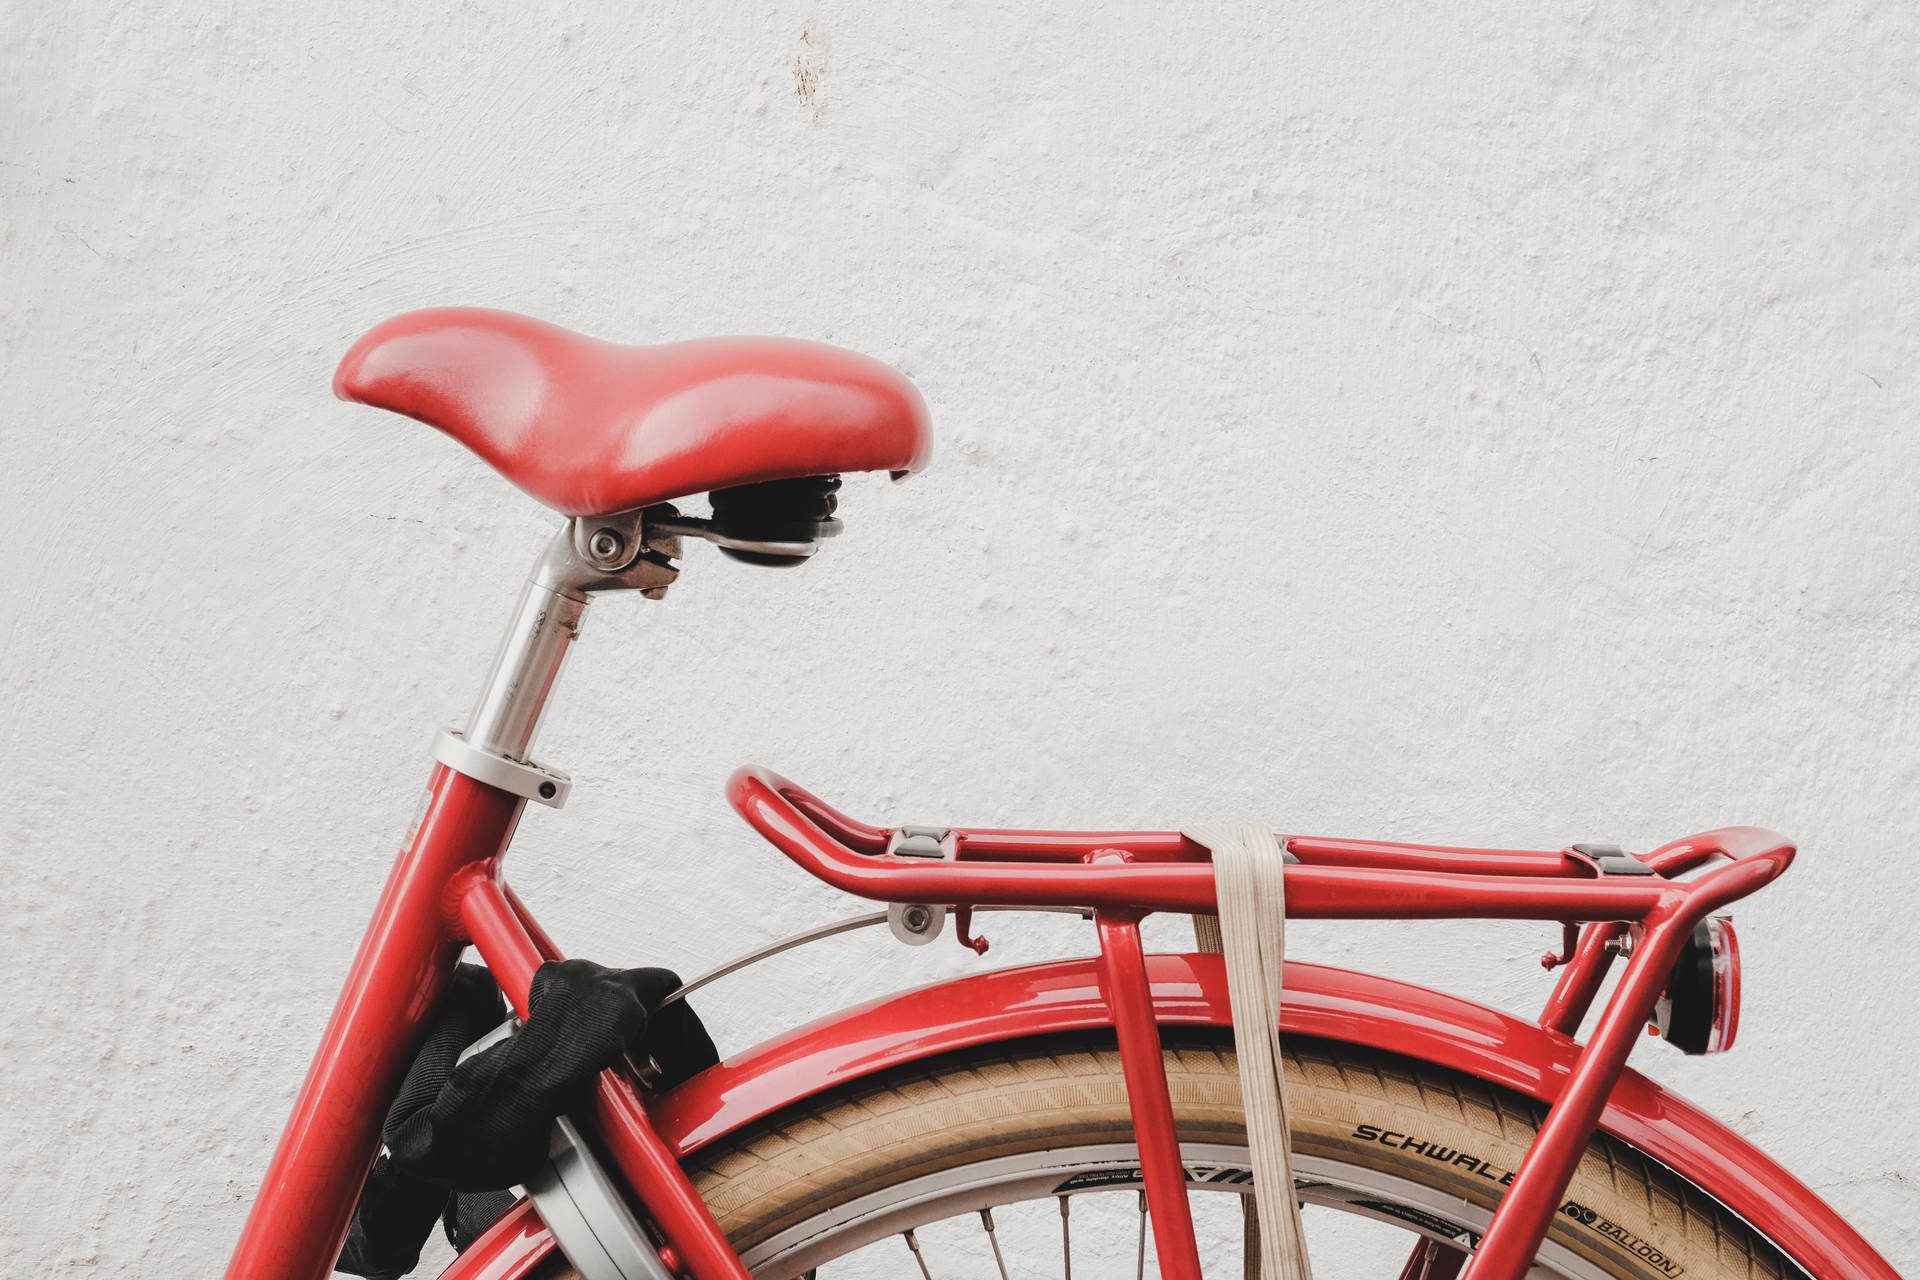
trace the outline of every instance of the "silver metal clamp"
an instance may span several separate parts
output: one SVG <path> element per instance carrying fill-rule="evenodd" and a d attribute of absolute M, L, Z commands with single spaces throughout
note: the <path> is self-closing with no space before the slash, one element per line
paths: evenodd
<path fill-rule="evenodd" d="M 586 1280 L 675 1280 L 660 1258 L 656 1247 L 571 1119 L 563 1115 L 556 1119 L 550 1140 L 548 1163 L 525 1184 L 525 1190 L 560 1250 Z M 516 1033 L 519 1023 L 511 1017 L 462 1051 L 460 1062 Z"/>
<path fill-rule="evenodd" d="M 434 740 L 433 755 L 435 760 L 449 768 L 485 784 L 554 808 L 562 808 L 570 792 L 571 780 L 567 774 L 535 763 L 516 761 L 503 754 L 484 750 L 471 744 L 460 731 L 447 728 L 440 731 Z"/>
<path fill-rule="evenodd" d="M 945 904 L 895 903 L 889 905 L 887 913 L 888 926 L 896 939 L 908 945 L 919 946 L 932 942 L 942 934 L 948 910 Z M 896 828 L 885 850 L 886 855 L 953 861 L 957 858 L 957 838 L 950 828 L 908 825 Z"/>
<path fill-rule="evenodd" d="M 524 1187 L 541 1218 L 567 1258 L 586 1280 L 674 1280 L 647 1234 L 628 1207 L 607 1171 L 600 1165 L 571 1120 L 564 1116 L 556 1120 L 551 1140 L 549 1163 Z"/>

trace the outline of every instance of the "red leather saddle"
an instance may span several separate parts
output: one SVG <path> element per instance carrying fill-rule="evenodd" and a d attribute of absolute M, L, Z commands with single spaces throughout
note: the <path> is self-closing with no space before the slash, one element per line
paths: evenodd
<path fill-rule="evenodd" d="M 413 312 L 390 319 L 363 336 L 345 356 L 333 380 L 338 397 L 406 414 L 453 436 L 532 497 L 570 516 L 607 515 L 689 495 L 759 482 L 860 471 L 913 472 L 924 466 L 930 454 L 929 412 L 911 381 L 877 360 L 824 344 L 780 338 L 721 338 L 651 346 L 612 344 L 508 312 L 451 307 Z"/>

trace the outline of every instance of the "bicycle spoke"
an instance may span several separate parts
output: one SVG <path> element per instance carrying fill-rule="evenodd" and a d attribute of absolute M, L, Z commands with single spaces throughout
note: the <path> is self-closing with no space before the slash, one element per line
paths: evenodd
<path fill-rule="evenodd" d="M 1069 1200 L 1066 1195 L 1058 1196 L 1060 1210 L 1063 1254 L 1063 1280 L 1071 1280 L 1071 1256 L 1069 1211 Z"/>
<path fill-rule="evenodd" d="M 1144 1280 L 1144 1269 L 1148 1215 L 1148 1205 L 1146 1193 L 1143 1189 L 1138 1195 L 1138 1217 L 1139 1223 L 1136 1268 L 1136 1280 Z"/>
<path fill-rule="evenodd" d="M 914 1257 L 924 1280 L 932 1280 L 930 1272 L 922 1254 L 918 1241 L 913 1230 L 909 1229 L 903 1232 L 903 1237 Z"/>
<path fill-rule="evenodd" d="M 983 1208 L 980 1212 L 980 1217 L 991 1246 L 1001 1280 L 1010 1280 L 997 1237 L 990 1210 Z"/>

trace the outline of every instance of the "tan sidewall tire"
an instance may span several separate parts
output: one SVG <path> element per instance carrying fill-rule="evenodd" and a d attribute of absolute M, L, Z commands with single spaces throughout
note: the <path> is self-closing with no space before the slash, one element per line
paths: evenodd
<path fill-rule="evenodd" d="M 784 1110 L 692 1155 L 687 1168 L 732 1241 L 743 1251 L 785 1228 L 850 1200 L 911 1179 L 986 1159 L 1067 1146 L 1132 1141 L 1121 1065 L 1109 1035 L 990 1045 L 865 1079 Z M 1348 1046 L 1306 1041 L 1284 1045 L 1294 1151 L 1399 1177 L 1492 1210 L 1507 1172 L 1516 1168 L 1545 1110 L 1539 1104 L 1465 1076 Z M 1645 1280 L 1735 1280 L 1803 1274 L 1711 1197 L 1626 1145 L 1602 1137 L 1588 1148 L 1549 1236 L 1610 1275 Z M 1165 1056 L 1170 1091 L 1183 1142 L 1245 1144 L 1231 1041 L 1195 1035 L 1170 1038 Z"/>

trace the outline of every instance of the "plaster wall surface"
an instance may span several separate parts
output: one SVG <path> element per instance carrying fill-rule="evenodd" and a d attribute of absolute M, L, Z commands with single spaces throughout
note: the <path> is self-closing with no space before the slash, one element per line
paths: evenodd
<path fill-rule="evenodd" d="M 14 977 L 0 1054 L 0 1273 L 202 1275 L 225 1258 L 418 791 L 432 729 L 464 714 L 548 515 L 426 427 L 328 398 L 331 367 L 357 334 L 394 311 L 450 302 L 509 307 L 627 342 L 754 331 L 828 339 L 887 359 L 917 379 L 937 417 L 936 463 L 913 483 L 848 482 L 845 535 L 802 572 L 763 573 L 697 551 L 667 602 L 598 605 L 540 746 L 577 780 L 573 804 L 525 820 L 510 872 L 570 952 L 690 971 L 852 907 L 760 845 L 719 796 L 734 764 L 765 762 L 865 818 L 995 825 L 1160 826 L 1255 818 L 1289 831 L 1545 847 L 1591 838 L 1642 848 L 1728 822 L 1767 824 L 1799 838 L 1801 864 L 1739 911 L 1749 1003 L 1733 1055 L 1690 1061 L 1650 1041 L 1637 1063 L 1729 1120 L 1831 1200 L 1902 1270 L 1919 1275 L 1919 707 L 1920 29 L 1908 4 L 1322 6 L 957 3 L 518 4 L 133 1 L 0 12 L 0 380 L 0 779 L 0 948 Z M 1546 996 L 1543 926 L 1298 925 L 1292 949 L 1530 1011 Z M 859 934 L 715 988 L 702 1004 L 725 1050 L 862 996 L 981 964 L 953 945 L 911 952 Z M 1085 950 L 1070 924 L 993 923 L 996 962 Z"/>

